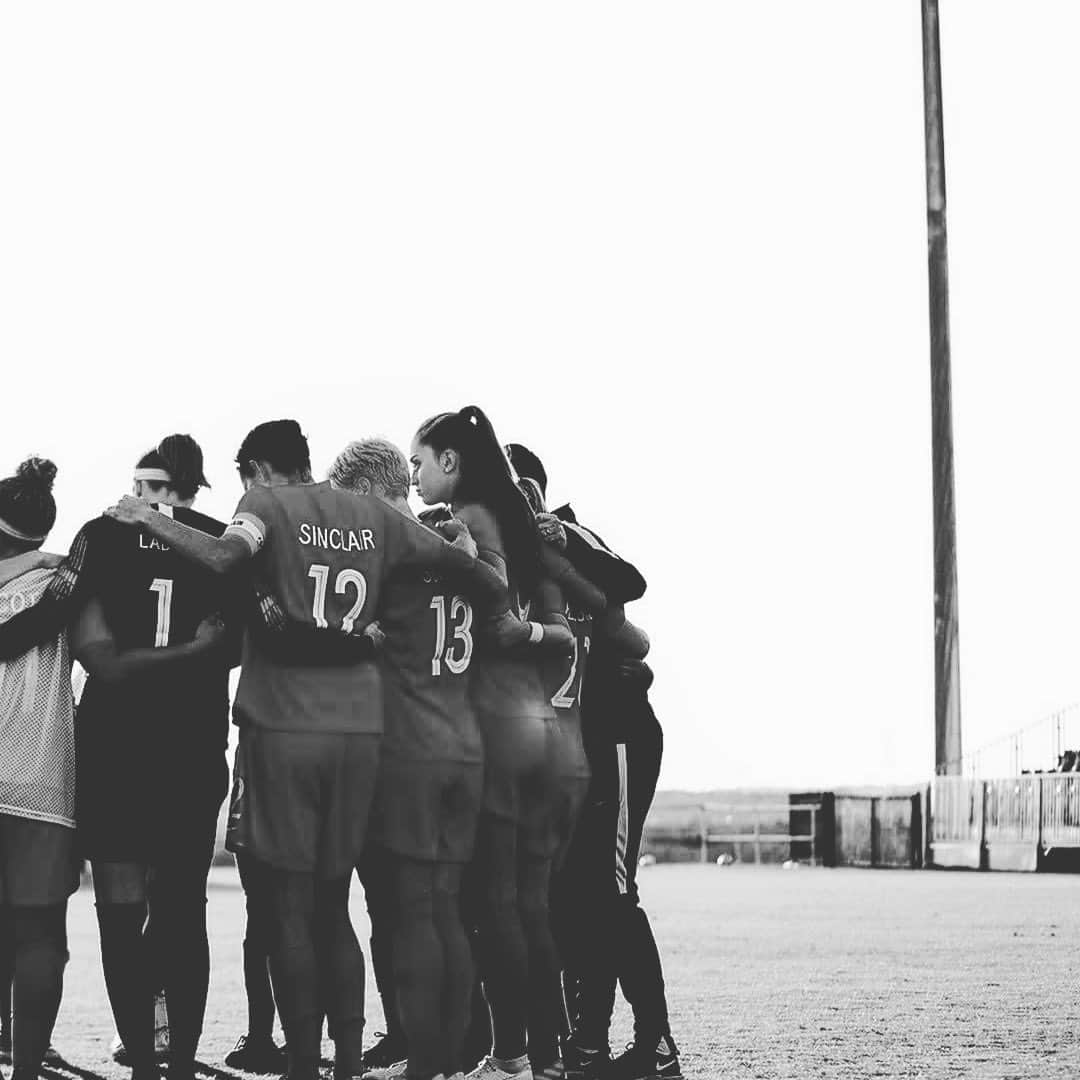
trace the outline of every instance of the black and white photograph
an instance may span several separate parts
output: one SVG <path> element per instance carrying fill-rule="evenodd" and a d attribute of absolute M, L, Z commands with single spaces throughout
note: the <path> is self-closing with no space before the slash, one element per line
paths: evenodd
<path fill-rule="evenodd" d="M 0 9 L 0 1080 L 960 1080 L 1050 1080 L 1080 1077 L 1080 331 L 1079 7 L 1074 0 L 720 0 L 518 3 L 59 0 Z"/>

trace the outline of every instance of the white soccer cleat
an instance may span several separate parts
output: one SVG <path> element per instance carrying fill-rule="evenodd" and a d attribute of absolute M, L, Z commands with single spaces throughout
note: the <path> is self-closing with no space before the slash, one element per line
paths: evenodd
<path fill-rule="evenodd" d="M 376 1068 L 363 1072 L 363 1080 L 400 1080 L 406 1075 L 407 1067 L 407 1060 L 401 1060 L 388 1066 Z"/>
<path fill-rule="evenodd" d="M 466 1080 L 534 1080 L 531 1066 L 527 1065 L 521 1070 L 517 1072 L 506 1071 L 493 1057 L 488 1056 L 479 1066 L 467 1075 Z"/>

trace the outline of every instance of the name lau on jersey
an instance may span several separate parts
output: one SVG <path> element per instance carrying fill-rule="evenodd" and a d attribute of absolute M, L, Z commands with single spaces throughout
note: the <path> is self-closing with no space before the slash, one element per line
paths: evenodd
<path fill-rule="evenodd" d="M 369 529 L 357 530 L 333 527 L 329 528 L 314 525 L 305 522 L 300 524 L 298 534 L 299 543 L 306 546 L 315 546 L 326 549 L 345 552 L 373 550 L 376 546 L 373 531 Z"/>
<path fill-rule="evenodd" d="M 171 549 L 168 545 L 162 542 L 155 537 L 140 533 L 139 536 L 139 547 L 143 550 L 170 551 Z"/>

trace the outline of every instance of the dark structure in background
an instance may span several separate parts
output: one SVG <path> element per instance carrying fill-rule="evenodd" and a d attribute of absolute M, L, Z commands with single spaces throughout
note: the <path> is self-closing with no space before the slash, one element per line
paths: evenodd
<path fill-rule="evenodd" d="M 948 292 L 945 170 L 938 0 L 922 0 L 925 137 L 927 200 L 930 329 L 931 343 L 935 654 L 935 771 L 939 776 L 961 772 L 961 733 L 956 540 Z"/>

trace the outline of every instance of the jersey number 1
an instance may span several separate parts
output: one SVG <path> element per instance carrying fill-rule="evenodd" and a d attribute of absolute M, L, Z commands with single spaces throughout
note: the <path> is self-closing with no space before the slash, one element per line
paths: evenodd
<path fill-rule="evenodd" d="M 159 647 L 166 647 L 169 643 L 169 636 L 171 625 L 171 605 L 173 589 L 173 579 L 155 578 L 149 587 L 149 591 L 157 593 L 157 621 L 154 646 Z"/>
<path fill-rule="evenodd" d="M 335 579 L 334 592 L 342 596 L 351 583 L 356 589 L 357 595 L 353 605 L 342 620 L 341 629 L 346 634 L 352 633 L 355 622 L 363 607 L 367 596 L 367 583 L 363 574 L 356 569 L 347 568 L 340 571 Z M 324 564 L 312 564 L 307 575 L 315 579 L 315 592 L 312 611 L 316 626 L 324 629 L 329 626 L 325 615 L 325 606 L 330 567 Z"/>

